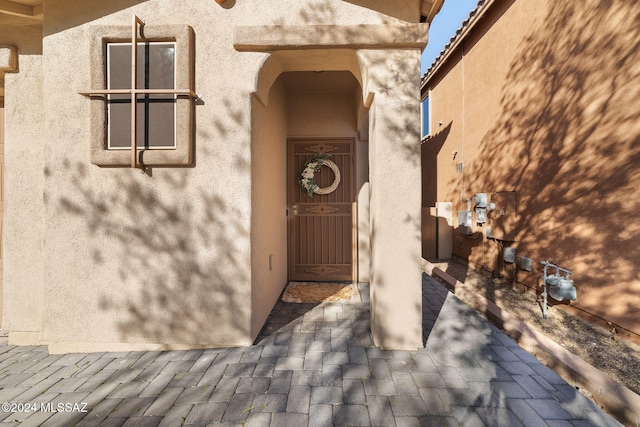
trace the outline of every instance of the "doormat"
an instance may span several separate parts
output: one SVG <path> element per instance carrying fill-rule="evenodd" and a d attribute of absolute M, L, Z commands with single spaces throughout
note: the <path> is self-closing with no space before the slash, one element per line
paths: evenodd
<path fill-rule="evenodd" d="M 361 303 L 360 295 L 358 289 L 357 284 L 351 282 L 335 283 L 309 282 L 289 282 L 282 298 L 282 301 L 296 303 L 320 303 L 324 302 L 337 303 L 346 303 L 348 304 Z"/>

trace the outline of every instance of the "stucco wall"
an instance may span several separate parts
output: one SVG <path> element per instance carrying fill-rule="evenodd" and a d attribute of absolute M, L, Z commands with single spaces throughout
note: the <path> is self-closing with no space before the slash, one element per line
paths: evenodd
<path fill-rule="evenodd" d="M 357 118 L 356 158 L 357 164 L 356 163 L 357 223 L 358 231 L 357 236 L 358 258 L 358 276 L 357 280 L 360 282 L 370 282 L 370 221 L 369 198 L 370 193 L 369 182 L 369 155 L 368 151 L 369 147 L 369 110 L 365 108 L 362 102 L 362 94 L 361 90 L 353 94 L 357 108 L 356 114 Z"/>
<path fill-rule="evenodd" d="M 100 350 L 243 345 L 250 343 L 266 313 L 267 304 L 251 313 L 259 278 L 251 276 L 265 267 L 258 247 L 250 245 L 257 215 L 255 207 L 256 176 L 266 173 L 253 165 L 252 139 L 252 93 L 258 90 L 258 75 L 267 54 L 237 51 L 233 44 L 233 27 L 239 25 L 378 24 L 417 22 L 417 0 L 405 2 L 393 16 L 385 15 L 389 1 L 373 2 L 368 9 L 354 2 L 287 0 L 274 9 L 270 1 L 231 2 L 228 7 L 209 2 L 167 0 L 157 1 L 120 0 L 116 2 L 52 0 L 45 3 L 43 53 L 20 45 L 20 72 L 6 78 L 7 203 L 5 245 L 5 297 L 5 318 L 14 342 L 42 341 L 51 343 L 50 351 Z M 91 25 L 129 25 L 134 13 L 151 25 L 189 24 L 195 32 L 195 89 L 200 97 L 195 114 L 195 166 L 187 168 L 153 168 L 148 175 L 126 168 L 100 168 L 89 161 L 90 120 L 90 100 L 76 93 L 91 88 L 92 58 L 90 43 Z M 273 125 L 267 145 L 281 137 L 281 125 Z M 356 135 L 356 107 L 350 94 L 353 116 L 349 129 Z M 314 68 L 319 56 L 309 53 L 307 66 Z M 279 277 L 263 288 L 272 296 Z M 0 42 L 10 41 L 9 29 L 2 28 Z M 263 117 L 281 120 L 284 116 L 276 110 Z M 17 40 L 38 40 L 36 31 Z M 264 228 L 256 234 L 263 239 L 269 238 Z M 320 128 L 305 130 L 314 133 L 328 130 Z M 353 51 L 350 61 L 357 63 Z"/>
<path fill-rule="evenodd" d="M 369 171 L 371 191 L 370 204 L 371 283 L 371 302 L 372 334 L 376 345 L 385 348 L 396 348 L 415 349 L 422 345 L 421 237 L 420 182 L 420 142 L 419 81 L 420 49 L 406 50 L 372 51 L 363 50 L 358 53 L 361 60 L 367 66 L 366 87 L 376 93 L 370 108 L 369 135 Z M 390 91 L 385 89 L 389 81 L 394 81 L 394 90 Z"/>
<path fill-rule="evenodd" d="M 54 351 L 72 349 L 75 342 L 90 349 L 114 348 L 113 343 L 123 342 L 143 345 L 245 345 L 250 343 L 250 242 L 250 95 L 252 78 L 251 57 L 238 58 L 233 71 L 223 69 L 235 60 L 228 34 L 212 38 L 208 29 L 211 23 L 188 7 L 164 2 L 150 2 L 139 6 L 134 12 L 149 22 L 189 22 L 196 32 L 196 89 L 201 88 L 202 105 L 197 106 L 196 153 L 195 167 L 174 169 L 154 168 L 150 177 L 137 170 L 98 168 L 88 162 L 89 117 L 83 114 L 91 101 L 73 92 L 90 88 L 89 69 L 88 24 L 70 28 L 45 28 L 44 53 L 46 134 L 45 233 L 46 310 L 43 322 L 43 340 L 58 342 Z M 65 14 L 72 14 L 75 3 L 58 2 L 58 6 L 46 15 L 56 25 Z M 130 23 L 131 10 L 93 21 L 92 25 Z M 70 75 L 76 76 L 70 91 L 68 80 Z"/>
<path fill-rule="evenodd" d="M 331 136 L 345 136 L 352 137 L 356 136 L 356 105 L 353 94 L 357 90 L 356 86 L 357 82 L 349 73 L 342 73 L 328 72 L 328 78 L 322 76 L 326 73 L 288 73 L 287 80 L 289 82 L 287 94 L 288 116 L 288 135 L 306 137 Z M 339 79 L 339 83 L 334 84 L 330 81 Z M 320 83 L 316 80 L 320 78 L 322 87 L 318 88 Z"/>
<path fill-rule="evenodd" d="M 3 228 L 4 275 L 3 279 L 4 295 L 3 328 L 14 331 L 28 341 L 37 340 L 41 326 L 43 307 L 43 270 L 44 254 L 43 225 L 44 211 L 42 190 L 44 153 L 42 144 L 44 123 L 42 99 L 42 27 L 38 25 L 21 26 L 3 25 L 0 29 L 0 41 L 18 48 L 18 73 L 6 73 L 5 78 L 5 212 Z M 13 188 L 20 188 L 20 191 L 9 191 Z"/>
<path fill-rule="evenodd" d="M 285 286 L 287 279 L 287 262 L 286 187 L 286 148 L 287 128 L 286 97 L 281 79 L 279 78 L 269 92 L 268 105 L 263 105 L 255 96 L 253 100 L 252 129 L 253 138 L 252 149 L 252 207 L 253 211 L 252 218 L 252 327 L 251 338 L 255 339 Z"/>
<path fill-rule="evenodd" d="M 440 139 L 435 135 L 437 159 L 437 196 L 439 201 L 454 201 L 454 213 L 466 206 L 466 199 L 478 192 L 517 191 L 517 245 L 518 256 L 528 256 L 536 260 L 555 260 L 562 267 L 571 270 L 578 290 L 578 301 L 570 303 L 588 316 L 593 315 L 618 325 L 618 333 L 625 333 L 624 327 L 639 335 L 640 277 L 637 261 L 640 257 L 637 241 L 640 228 L 632 219 L 640 208 L 638 162 L 640 151 L 638 68 L 640 33 L 637 23 L 640 5 L 630 1 L 597 2 L 528 2 L 520 0 L 500 2 L 464 43 L 464 60 L 461 49 L 452 54 L 451 71 L 444 69 L 432 78 L 430 127 L 437 131 L 439 120 L 449 127 Z M 475 263 L 494 268 L 497 245 L 481 238 L 472 239 L 459 235 L 454 238 L 454 253 Z M 540 271 L 529 274 L 521 273 L 519 278 L 530 286 L 539 285 Z M 451 152 L 464 153 L 464 175 L 456 171 Z"/>

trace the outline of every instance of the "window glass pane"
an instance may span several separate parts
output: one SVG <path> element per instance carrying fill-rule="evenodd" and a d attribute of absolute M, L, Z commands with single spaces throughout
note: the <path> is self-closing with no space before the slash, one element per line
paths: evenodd
<path fill-rule="evenodd" d="M 137 144 L 139 148 L 175 148 L 175 96 L 171 94 L 139 94 L 137 100 Z M 136 86 L 140 89 L 175 89 L 175 43 L 157 42 L 139 43 L 137 47 L 137 77 Z M 129 95 L 108 95 L 108 134 L 109 148 L 130 148 L 131 116 Z M 131 89 L 131 43 L 108 43 L 107 48 L 107 89 Z"/>
<path fill-rule="evenodd" d="M 150 99 L 140 95 L 138 99 L 137 112 L 137 145 L 139 149 L 150 148 L 175 148 L 174 111 L 175 99 Z M 125 98 L 123 99 L 111 99 L 109 106 L 109 134 L 110 148 L 119 148 L 128 149 L 131 145 L 131 119 L 130 98 L 125 95 L 111 95 L 112 98 Z"/>
<path fill-rule="evenodd" d="M 137 86 L 140 88 L 157 89 L 175 89 L 175 83 L 174 70 L 175 46 L 172 44 L 161 43 L 151 44 L 148 43 L 143 45 L 138 45 L 138 64 L 145 64 L 145 68 L 139 67 L 137 77 Z"/>
<path fill-rule="evenodd" d="M 131 120 L 131 99 L 126 95 L 109 95 L 108 112 L 108 132 L 109 148 L 131 148 L 131 128 L 130 124 Z M 137 141 L 139 148 L 141 140 L 139 138 Z"/>
<path fill-rule="evenodd" d="M 123 43 L 109 43 L 107 51 L 107 65 L 108 69 L 107 78 L 107 89 L 130 89 L 131 85 L 131 44 Z"/>
<path fill-rule="evenodd" d="M 422 137 L 424 137 L 428 135 L 430 130 L 429 129 L 429 98 L 427 97 L 422 103 Z"/>

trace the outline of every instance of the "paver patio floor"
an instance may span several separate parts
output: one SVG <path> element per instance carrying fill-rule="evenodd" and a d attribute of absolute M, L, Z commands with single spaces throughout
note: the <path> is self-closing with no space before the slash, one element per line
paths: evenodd
<path fill-rule="evenodd" d="M 5 403 L 0 412 L 0 425 L 45 426 L 166 426 L 223 424 L 257 426 L 499 426 L 616 426 L 620 424 L 450 293 L 439 282 L 423 275 L 423 315 L 425 348 L 413 352 L 380 350 L 372 345 L 369 329 L 368 285 L 361 284 L 362 304 L 302 304 L 278 302 L 261 334 L 253 346 L 245 348 L 174 351 L 49 355 L 45 346 L 19 347 L 7 345 L 6 337 L 0 341 L 0 403 Z"/>

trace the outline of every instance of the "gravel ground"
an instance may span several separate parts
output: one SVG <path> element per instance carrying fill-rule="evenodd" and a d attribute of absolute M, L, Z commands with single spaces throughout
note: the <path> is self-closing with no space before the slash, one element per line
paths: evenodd
<path fill-rule="evenodd" d="M 636 393 L 640 395 L 640 345 L 618 337 L 613 332 L 592 324 L 560 308 L 549 307 L 547 320 L 542 318 L 542 299 L 533 292 L 513 289 L 510 278 L 492 277 L 490 272 L 469 267 L 458 260 L 447 263 L 433 263 L 437 267 L 451 275 L 461 282 L 476 289 L 477 293 L 492 301 L 497 305 L 520 319 L 614 379 Z"/>

